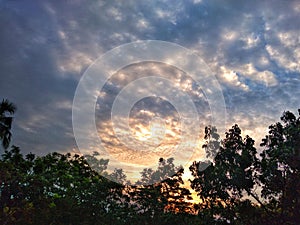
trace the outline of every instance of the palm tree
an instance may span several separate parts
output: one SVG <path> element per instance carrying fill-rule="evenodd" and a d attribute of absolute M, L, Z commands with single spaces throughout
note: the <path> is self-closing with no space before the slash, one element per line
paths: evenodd
<path fill-rule="evenodd" d="M 11 138 L 11 128 L 13 117 L 11 116 L 15 113 L 16 109 L 15 105 L 7 100 L 8 99 L 3 99 L 1 103 L 0 104 L 0 140 L 2 140 L 2 146 L 6 149 L 8 148 Z"/>

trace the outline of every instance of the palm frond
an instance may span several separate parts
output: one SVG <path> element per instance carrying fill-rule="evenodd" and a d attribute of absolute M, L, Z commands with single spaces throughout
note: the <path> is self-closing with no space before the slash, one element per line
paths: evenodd
<path fill-rule="evenodd" d="M 0 104 L 0 115 L 4 115 L 5 112 L 7 112 L 11 114 L 15 113 L 16 109 L 16 106 L 12 103 L 6 99 L 5 100 L 4 98 Z"/>

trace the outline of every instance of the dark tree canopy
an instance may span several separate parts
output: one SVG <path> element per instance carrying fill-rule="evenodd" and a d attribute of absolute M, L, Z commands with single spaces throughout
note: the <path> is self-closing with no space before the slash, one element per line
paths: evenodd
<path fill-rule="evenodd" d="M 203 146 L 209 160 L 205 161 L 196 161 L 189 167 L 192 177 L 189 183 L 185 183 L 183 179 L 184 168 L 175 166 L 173 158 L 165 159 L 159 158 L 157 169 L 145 168 L 141 173 L 141 179 L 134 185 L 129 183 L 123 170 L 117 168 L 111 172 L 107 171 L 109 160 L 102 159 L 98 152 L 85 156 L 70 153 L 64 154 L 55 152 L 39 157 L 33 154 L 22 155 L 19 146 L 9 146 L 11 135 L 12 116 L 16 109 L 14 105 L 5 99 L 0 105 L 0 138 L 5 149 L 0 160 L 0 224 L 105 224 L 135 224 L 139 225 L 159 224 L 163 225 L 176 224 L 278 224 L 300 224 L 300 109 L 298 117 L 288 111 L 283 113 L 281 121 L 270 126 L 268 135 L 262 140 L 261 149 L 256 149 L 254 140 L 250 137 L 241 135 L 241 129 L 237 124 L 231 127 L 225 134 L 225 138 L 221 140 L 216 127 L 208 127 L 204 129 L 206 142 Z M 199 197 L 201 202 L 192 202 L 191 188 Z"/>

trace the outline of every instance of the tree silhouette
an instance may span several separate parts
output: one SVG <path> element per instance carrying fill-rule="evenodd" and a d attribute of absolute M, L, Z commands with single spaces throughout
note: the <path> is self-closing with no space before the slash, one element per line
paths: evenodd
<path fill-rule="evenodd" d="M 221 145 L 212 163 L 204 170 L 198 170 L 207 162 L 194 162 L 190 168 L 191 171 L 194 178 L 191 182 L 191 186 L 198 194 L 202 200 L 202 207 L 210 210 L 210 217 L 214 218 L 217 214 L 222 215 L 219 220 L 223 219 L 233 221 L 237 216 L 233 209 L 238 204 L 240 199 L 246 194 L 253 197 L 258 201 L 260 201 L 253 189 L 256 182 L 255 167 L 256 169 L 258 160 L 256 156 L 256 150 L 254 146 L 254 140 L 247 136 L 244 139 L 241 135 L 241 131 L 238 125 L 234 125 L 226 134 L 225 139 L 221 141 Z M 216 137 L 212 138 L 214 147 L 218 136 L 214 135 Z M 208 131 L 205 139 L 210 140 L 210 134 Z M 203 147 L 211 146 L 211 143 L 206 143 Z M 213 131 L 216 132 L 215 128 Z"/>
<path fill-rule="evenodd" d="M 202 200 L 197 204 L 192 204 L 190 191 L 183 182 L 183 168 L 175 166 L 173 158 L 166 159 L 160 158 L 156 169 L 145 168 L 141 173 L 141 178 L 136 185 L 130 185 L 126 180 L 126 175 L 122 169 L 115 169 L 111 174 L 107 170 L 109 160 L 103 159 L 96 151 L 92 155 L 82 156 L 68 153 L 64 154 L 54 152 L 41 157 L 33 154 L 22 155 L 19 147 L 13 146 L 8 149 L 11 135 L 10 131 L 12 118 L 15 108 L 11 103 L 3 99 L 1 107 L 1 135 L 5 127 L 9 133 L 1 136 L 2 140 L 6 137 L 4 153 L 0 159 L 0 224 L 12 225 L 35 224 L 102 224 L 107 225 L 114 224 L 118 225 L 129 224 L 143 225 L 196 224 L 268 224 L 300 224 L 300 109 L 298 118 L 291 112 L 284 112 L 281 121 L 269 127 L 269 133 L 262 141 L 259 155 L 254 145 L 254 140 L 248 136 L 242 137 L 239 126 L 235 125 L 225 133 L 225 138 L 221 140 L 216 128 L 208 126 L 205 130 L 205 143 L 203 147 L 209 160 L 202 162 L 195 162 L 189 167 L 193 177 L 190 181 L 192 187 Z"/>
<path fill-rule="evenodd" d="M 133 198 L 135 198 L 138 203 L 141 207 L 144 207 L 144 211 L 151 211 L 150 213 L 154 215 L 156 214 L 160 214 L 164 212 L 182 212 L 189 211 L 190 205 L 187 200 L 191 200 L 191 195 L 190 191 L 183 186 L 184 184 L 182 177 L 184 171 L 181 166 L 175 166 L 173 158 L 166 159 L 160 158 L 158 164 L 157 170 L 149 169 L 144 169 L 141 173 L 141 179 L 136 183 L 137 185 L 134 190 L 136 192 L 131 194 Z M 134 194 L 139 193 L 136 195 Z"/>
<path fill-rule="evenodd" d="M 261 154 L 260 180 L 263 184 L 262 189 L 262 196 L 268 200 L 272 204 L 279 205 L 276 208 L 276 212 L 280 211 L 277 220 L 278 224 L 287 224 L 293 222 L 300 223 L 300 175 L 300 117 L 297 118 L 293 113 L 286 111 L 281 118 L 283 123 L 279 122 L 270 126 L 269 127 L 269 134 L 263 140 L 261 145 L 264 149 Z M 298 110 L 299 114 L 300 116 L 300 110 Z"/>
<path fill-rule="evenodd" d="M 0 138 L 2 141 L 2 146 L 6 149 L 7 149 L 11 140 L 11 128 L 13 117 L 11 116 L 15 113 L 16 109 L 15 105 L 7 100 L 8 99 L 3 99 L 1 103 L 0 104 Z"/>

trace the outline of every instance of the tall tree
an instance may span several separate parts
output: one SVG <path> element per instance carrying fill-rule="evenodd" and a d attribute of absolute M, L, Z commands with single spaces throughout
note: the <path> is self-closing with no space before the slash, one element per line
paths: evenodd
<path fill-rule="evenodd" d="M 254 191 L 253 191 L 256 179 L 255 169 L 257 166 L 256 150 L 254 146 L 254 140 L 247 136 L 244 139 L 241 135 L 241 129 L 235 124 L 226 134 L 226 138 L 222 140 L 218 153 L 215 148 L 218 144 L 219 136 L 215 134 L 216 129 L 206 129 L 206 137 L 207 143 L 203 146 L 207 152 L 208 157 L 215 154 L 215 157 L 211 163 L 207 166 L 207 162 L 194 162 L 190 169 L 194 178 L 191 182 L 191 186 L 198 194 L 202 200 L 202 207 L 209 209 L 211 219 L 217 215 L 223 215 L 219 218 L 233 221 L 237 216 L 233 209 L 238 204 L 245 193 L 259 201 L 260 201 Z M 203 167 L 207 169 L 202 170 Z"/>
<path fill-rule="evenodd" d="M 299 116 L 298 118 L 292 113 L 288 111 L 284 112 L 280 122 L 269 126 L 269 133 L 263 140 L 261 144 L 264 149 L 261 155 L 260 180 L 263 184 L 262 189 L 262 197 L 266 198 L 271 203 L 276 206 L 275 212 L 280 212 L 277 221 L 280 224 L 300 223 L 300 110 L 298 110 Z"/>
<path fill-rule="evenodd" d="M 6 149 L 7 149 L 10 143 L 11 137 L 11 128 L 13 117 L 11 116 L 15 113 L 16 109 L 15 105 L 7 100 L 8 99 L 3 99 L 1 103 L 0 104 L 0 138 L 2 141 L 2 146 Z"/>
<path fill-rule="evenodd" d="M 157 216 L 161 216 L 165 212 L 181 213 L 185 212 L 190 211 L 191 204 L 187 201 L 192 199 L 190 191 L 184 187 L 184 183 L 182 177 L 184 171 L 182 167 L 175 166 L 173 158 L 166 159 L 160 158 L 158 164 L 157 170 L 145 169 L 141 172 L 142 178 L 141 180 L 137 182 L 138 186 L 134 189 L 134 193 L 132 195 L 133 198 L 144 211 L 150 214 L 154 217 Z"/>

